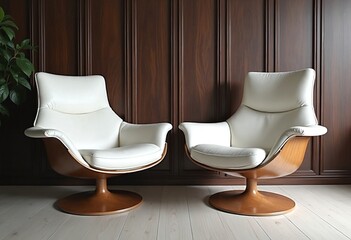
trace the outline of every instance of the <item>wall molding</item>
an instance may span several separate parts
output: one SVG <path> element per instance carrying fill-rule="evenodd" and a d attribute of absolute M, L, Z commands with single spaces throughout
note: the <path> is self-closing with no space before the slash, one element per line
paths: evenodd
<path fill-rule="evenodd" d="M 346 120 L 351 118 L 351 113 L 343 111 L 345 104 L 339 98 L 348 99 L 349 95 L 342 91 L 350 85 L 347 77 L 350 69 L 345 65 L 351 52 L 343 52 L 338 43 L 349 37 L 336 35 L 332 39 L 326 37 L 343 30 L 339 23 L 351 19 L 347 16 L 336 16 L 335 9 L 343 9 L 348 2 L 332 0 L 254 0 L 250 1 L 232 0 L 205 0 L 200 3 L 194 0 L 160 0 L 156 3 L 145 0 L 118 0 L 114 2 L 102 0 L 98 3 L 105 10 L 97 9 L 98 4 L 90 0 L 69 1 L 17 0 L 18 4 L 28 7 L 29 24 L 19 27 L 29 33 L 31 39 L 39 48 L 30 55 L 36 66 L 36 71 L 50 71 L 54 68 L 57 72 L 89 75 L 104 69 L 111 97 L 125 121 L 136 123 L 146 121 L 145 108 L 154 103 L 160 108 L 159 112 L 150 113 L 156 121 L 170 121 L 174 127 L 167 137 L 168 153 L 163 163 L 150 170 L 130 176 L 123 176 L 111 182 L 142 184 L 146 183 L 193 184 L 241 184 L 243 180 L 199 168 L 188 159 L 184 150 L 184 134 L 177 128 L 180 123 L 194 118 L 202 122 L 222 121 L 229 117 L 236 108 L 242 93 L 244 74 L 247 70 L 277 71 L 302 65 L 316 69 L 314 102 L 317 116 L 321 124 L 328 124 L 329 131 L 326 136 L 312 139 L 304 165 L 294 175 L 271 182 L 288 184 L 351 182 L 351 163 L 344 163 L 351 155 L 346 150 L 348 142 L 351 138 L 346 135 L 351 126 Z M 60 177 L 49 169 L 42 144 L 38 141 L 18 139 L 26 151 L 15 153 L 10 149 L 4 149 L 4 156 L 11 160 L 0 165 L 0 173 L 6 176 L 0 183 L 9 184 L 20 184 L 21 180 L 28 178 L 26 182 L 42 184 L 48 181 L 53 183 L 74 182 Z M 57 5 L 61 9 L 74 9 L 75 13 L 68 13 L 69 20 L 58 22 L 59 17 L 50 18 Z M 147 83 L 161 89 L 159 102 L 140 101 L 154 89 Z M 140 64 L 142 59 L 149 65 L 153 59 L 153 66 L 168 69 L 155 76 Z M 19 163 L 20 159 L 27 159 L 31 169 L 10 173 L 9 169 Z M 16 127 L 11 125 L 11 129 L 0 135 L 0 143 L 14 140 L 10 134 Z M 157 23 L 154 35 L 142 27 L 151 26 L 144 23 L 143 18 Z M 289 12 L 290 7 L 297 13 L 302 9 L 310 14 L 301 13 L 302 18 L 295 19 Z M 51 31 L 52 24 L 61 29 L 67 29 L 64 38 L 59 31 Z M 3 5 L 15 10 L 9 0 L 0 0 Z M 299 37 L 285 30 L 295 26 Z M 33 116 L 26 116 L 24 125 L 31 125 Z M 59 52 L 57 46 L 62 47 L 62 56 L 51 56 Z M 31 104 L 34 113 L 36 100 L 33 94 Z M 342 147 L 336 145 L 340 138 L 345 140 Z M 158 24 L 159 19 L 167 21 L 167 25 Z M 102 33 L 107 36 L 96 37 L 96 33 Z M 114 43 L 110 50 L 108 45 L 109 41 Z M 105 12 L 114 18 L 104 17 Z M 51 41 L 56 38 L 64 43 Z M 119 109 L 119 101 L 124 101 Z M 332 48 L 338 51 L 327 52 Z M 346 155 L 342 160 L 340 154 Z M 146 44 L 144 38 L 149 40 Z"/>

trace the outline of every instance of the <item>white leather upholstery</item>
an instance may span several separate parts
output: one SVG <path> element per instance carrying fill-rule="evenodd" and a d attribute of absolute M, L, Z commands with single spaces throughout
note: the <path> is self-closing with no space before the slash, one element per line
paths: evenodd
<path fill-rule="evenodd" d="M 137 168 L 147 165 L 160 159 L 165 146 L 167 133 L 172 127 L 169 123 L 149 124 L 129 124 L 125 122 L 118 116 L 114 112 L 109 105 L 104 78 L 98 75 L 92 76 L 64 76 L 40 72 L 35 75 L 38 93 L 38 108 L 36 118 L 34 122 L 34 127 L 28 129 L 24 132 L 27 136 L 39 138 L 51 137 L 59 139 L 66 147 L 74 158 L 78 160 L 81 164 L 85 166 L 89 165 L 96 168 L 113 170 Z"/>
<path fill-rule="evenodd" d="M 41 72 L 36 73 L 36 81 L 38 93 L 38 97 L 40 108 L 47 108 L 59 112 L 71 114 L 83 114 L 89 112 L 93 112 L 104 108 L 109 107 L 106 90 L 105 82 L 103 77 L 98 75 L 90 76 L 69 76 L 57 75 Z"/>
<path fill-rule="evenodd" d="M 244 86 L 244 90 L 242 104 L 258 111 L 267 112 L 283 112 L 298 108 L 302 106 L 313 104 L 313 88 L 315 76 L 315 71 L 312 69 L 306 69 L 301 71 L 285 72 L 275 72 L 271 73 L 261 72 L 249 72 L 246 77 Z"/>
<path fill-rule="evenodd" d="M 161 149 L 163 149 L 166 140 L 166 136 L 168 132 L 172 127 L 169 123 L 145 124 L 132 124 L 123 122 L 120 129 L 120 146 L 126 146 L 135 144 L 146 143 L 151 143 L 157 145 Z"/>
<path fill-rule="evenodd" d="M 263 149 L 257 148 L 240 148 L 224 146 L 212 144 L 199 144 L 191 149 L 191 157 L 198 162 L 202 164 L 221 169 L 245 169 L 254 167 L 259 165 L 265 157 L 266 153 Z"/>
<path fill-rule="evenodd" d="M 92 166 L 99 169 L 106 170 L 129 170 L 135 168 L 139 168 L 142 166 L 146 166 L 155 162 L 161 158 L 163 151 L 162 149 L 154 144 L 134 144 L 111 149 L 101 150 L 79 150 L 85 160 Z"/>
<path fill-rule="evenodd" d="M 212 167 L 226 169 L 248 169 L 256 167 L 264 162 L 269 161 L 279 152 L 282 147 L 291 137 L 300 136 L 318 136 L 326 133 L 326 128 L 318 125 L 313 106 L 313 90 L 315 74 L 314 69 L 305 69 L 301 71 L 273 73 L 262 73 L 254 72 L 248 73 L 245 81 L 242 101 L 241 105 L 238 109 L 228 120 L 224 122 L 208 124 L 200 123 L 181 123 L 179 127 L 184 133 L 188 150 L 192 158 L 202 164 Z"/>
<path fill-rule="evenodd" d="M 89 166 L 86 162 L 82 157 L 78 150 L 71 141 L 65 134 L 58 130 L 54 129 L 46 129 L 38 127 L 32 127 L 25 130 L 25 135 L 30 137 L 37 138 L 55 138 L 59 140 L 68 150 L 72 156 L 84 166 Z"/>
<path fill-rule="evenodd" d="M 184 132 L 188 148 L 191 149 L 195 146 L 201 144 L 213 144 L 225 146 L 230 146 L 230 139 L 231 139 L 229 126 L 227 122 L 213 123 L 196 123 L 184 122 L 179 125 L 179 129 L 180 129 Z"/>

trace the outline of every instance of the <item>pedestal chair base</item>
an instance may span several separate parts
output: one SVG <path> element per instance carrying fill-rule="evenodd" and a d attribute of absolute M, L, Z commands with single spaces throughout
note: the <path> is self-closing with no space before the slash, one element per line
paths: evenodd
<path fill-rule="evenodd" d="M 130 210 L 140 205 L 142 201 L 142 198 L 139 194 L 127 191 L 118 190 L 114 191 L 98 192 L 94 191 L 77 193 L 64 198 L 60 199 L 56 202 L 56 206 L 61 210 L 68 213 L 80 215 L 105 215 L 109 214 L 118 213 Z"/>
<path fill-rule="evenodd" d="M 243 215 L 260 216 L 267 216 L 283 214 L 291 211 L 295 206 L 295 202 L 289 198 L 275 193 L 260 191 L 262 192 L 253 192 L 245 191 L 236 190 L 230 191 L 220 192 L 210 196 L 209 201 L 210 205 L 219 210 L 227 212 L 232 213 Z"/>

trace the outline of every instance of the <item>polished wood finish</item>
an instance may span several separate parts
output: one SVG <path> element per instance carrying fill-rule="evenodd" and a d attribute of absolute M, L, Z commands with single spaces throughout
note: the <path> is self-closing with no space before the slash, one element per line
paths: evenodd
<path fill-rule="evenodd" d="M 289 198 L 282 195 L 264 191 L 258 191 L 246 189 L 245 191 L 236 190 L 220 192 L 210 196 L 209 201 L 210 205 L 215 208 L 225 212 L 237 214 L 241 215 L 254 216 L 270 216 L 284 214 L 289 212 L 293 210 L 295 206 L 295 202 Z"/>
<path fill-rule="evenodd" d="M 315 110 L 320 123 L 328 128 L 328 134 L 320 138 L 314 138 L 308 146 L 304 161 L 297 171 L 287 177 L 261 182 L 290 184 L 351 183 L 351 154 L 348 150 L 351 140 L 351 111 L 346 111 L 350 98 L 350 49 L 351 36 L 348 30 L 350 1 L 336 0 L 118 0 L 85 1 L 55 0 L 0 0 L 0 5 L 13 16 L 19 28 L 15 39 L 31 38 L 38 49 L 28 54 L 35 64 L 36 71 L 45 71 L 62 74 L 84 75 L 89 74 L 102 74 L 106 79 L 109 101 L 114 111 L 126 121 L 137 123 L 166 121 L 172 123 L 173 129 L 167 139 L 169 151 L 163 162 L 150 170 L 130 176 L 121 176 L 117 180 L 111 179 L 110 183 L 144 184 L 242 184 L 243 180 L 221 173 L 205 170 L 190 162 L 183 150 L 184 136 L 176 127 L 183 121 L 213 122 L 225 120 L 234 113 L 240 104 L 245 74 L 249 71 L 282 71 L 308 67 L 314 68 L 317 73 L 314 94 Z M 47 158 L 42 142 L 24 137 L 23 130 L 32 125 L 36 110 L 36 94 L 34 89 L 25 105 L 12 108 L 11 119 L 0 126 L 0 184 L 87 184 L 91 182 L 63 178 L 54 173 L 47 164 Z"/>
<path fill-rule="evenodd" d="M 107 187 L 106 178 L 98 178 L 96 181 L 96 190 L 94 191 L 84 192 L 78 193 L 59 199 L 55 204 L 59 209 L 65 212 L 78 215 L 104 215 L 118 213 L 128 211 L 140 205 L 142 201 L 142 198 L 139 194 L 127 191 L 121 190 L 109 191 Z"/>
<path fill-rule="evenodd" d="M 185 151 L 189 159 L 193 160 L 193 163 L 203 168 L 214 171 L 223 172 L 229 175 L 254 179 L 268 179 L 282 177 L 294 173 L 299 167 L 303 161 L 306 150 L 310 137 L 296 137 L 289 139 L 277 155 L 271 160 L 252 169 L 246 170 L 233 170 L 217 168 L 205 165 L 194 160 L 191 157 L 189 150 L 186 145 L 184 145 Z"/>
<path fill-rule="evenodd" d="M 69 177 L 81 178 L 96 179 L 96 189 L 93 191 L 78 193 L 60 199 L 56 202 L 56 206 L 61 210 L 65 212 L 80 215 L 104 215 L 122 212 L 130 210 L 140 205 L 142 201 L 142 197 L 138 194 L 132 192 L 119 190 L 109 191 L 107 187 L 107 178 L 127 173 L 135 172 L 147 169 L 156 165 L 162 161 L 167 152 L 167 144 L 165 144 L 163 153 L 160 159 L 152 164 L 135 169 L 116 171 L 99 170 L 92 167 L 83 165 L 71 155 L 64 145 L 57 139 L 52 138 L 43 139 L 50 165 L 56 172 Z"/>
<path fill-rule="evenodd" d="M 82 51 L 86 54 L 85 61 L 87 62 L 82 61 L 82 71 L 81 75 L 90 74 L 99 74 L 104 75 L 108 91 L 109 103 L 116 113 L 121 117 L 129 121 L 127 112 L 130 111 L 129 99 L 130 95 L 129 90 L 127 86 L 128 82 L 127 78 L 128 74 L 126 67 L 127 59 L 125 48 L 127 47 L 125 37 L 126 30 L 125 26 L 127 21 L 125 14 L 126 2 L 122 0 L 109 0 L 107 1 L 85 1 L 83 12 L 86 11 L 86 15 L 83 30 L 85 30 L 81 45 L 86 46 Z M 108 26 L 112 21 L 113 27 Z"/>
<path fill-rule="evenodd" d="M 165 145 L 161 158 L 157 161 L 151 164 L 141 167 L 133 169 L 123 170 L 100 170 L 92 167 L 88 165 L 83 165 L 76 159 L 72 156 L 64 145 L 58 140 L 54 138 L 47 138 L 43 140 L 45 145 L 46 151 L 51 168 L 55 170 L 58 173 L 65 176 L 80 178 L 97 178 L 110 177 L 116 175 L 129 173 L 133 173 L 138 171 L 142 171 L 155 166 L 163 160 L 167 153 L 167 142 Z"/>
<path fill-rule="evenodd" d="M 321 174 L 329 176 L 334 175 L 347 176 L 351 174 L 350 162 L 351 158 L 351 153 L 350 149 L 351 143 L 351 114 L 349 104 L 351 101 L 350 88 L 351 90 L 351 69 L 349 63 L 351 60 L 351 43 L 350 45 L 351 34 L 348 23 L 351 21 L 351 16 L 350 12 L 351 6 L 351 1 L 322 1 L 322 12 L 323 20 L 322 31 L 324 35 L 322 54 L 322 60 L 324 64 L 321 73 L 322 80 L 323 78 L 321 95 L 322 97 L 321 105 L 323 106 L 322 111 L 323 120 L 332 134 L 322 138 L 321 145 L 321 155 L 320 168 Z"/>
<path fill-rule="evenodd" d="M 170 50 L 171 42 L 171 0 L 139 0 L 134 2 L 132 15 L 134 20 L 133 24 L 134 30 L 132 37 L 134 53 L 132 57 L 132 101 L 133 122 L 141 123 L 162 122 L 171 122 L 171 117 L 170 107 L 171 101 L 171 96 L 170 87 L 172 82 L 171 75 L 171 54 Z"/>
<path fill-rule="evenodd" d="M 245 177 L 246 179 L 246 189 L 243 191 L 227 191 L 214 194 L 209 199 L 210 205 L 217 209 L 227 212 L 244 215 L 261 216 L 284 214 L 292 210 L 295 206 L 295 202 L 289 198 L 278 194 L 258 190 L 257 183 L 259 179 L 268 179 L 282 177 L 291 174 L 297 170 L 303 161 L 310 137 L 294 137 L 289 139 L 273 159 L 252 169 L 246 170 L 233 170 L 214 168 L 210 166 L 199 163 L 196 160 L 192 159 L 195 164 L 210 170 L 219 171 L 231 175 Z M 191 158 L 190 152 L 185 146 L 187 154 Z"/>

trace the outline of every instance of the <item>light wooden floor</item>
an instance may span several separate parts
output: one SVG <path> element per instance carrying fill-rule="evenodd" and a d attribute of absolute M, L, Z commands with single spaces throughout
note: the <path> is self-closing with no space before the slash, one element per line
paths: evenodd
<path fill-rule="evenodd" d="M 215 210 L 209 207 L 206 200 L 209 195 L 218 191 L 244 188 L 240 186 L 231 187 L 227 186 L 128 186 L 120 187 L 114 186 L 110 189 L 127 189 L 137 192 L 143 196 L 144 200 L 143 204 L 138 208 L 126 213 L 105 216 L 89 217 L 71 215 L 60 212 L 53 208 L 53 204 L 57 198 L 73 193 L 87 190 L 92 188 L 85 186 L 63 187 L 59 186 L 29 187 L 4 186 L 0 187 L 0 239 L 41 240 L 39 239 L 62 240 L 116 239 L 139 240 L 145 239 L 160 240 L 166 240 L 170 239 L 183 240 L 193 239 L 197 240 L 214 239 L 224 240 L 229 239 L 276 239 L 280 240 L 295 239 L 323 239 L 332 240 L 351 239 L 351 185 L 327 186 L 263 186 L 259 189 L 282 193 L 296 200 L 297 206 L 294 211 L 283 216 L 267 217 L 248 217 L 229 214 Z"/>

